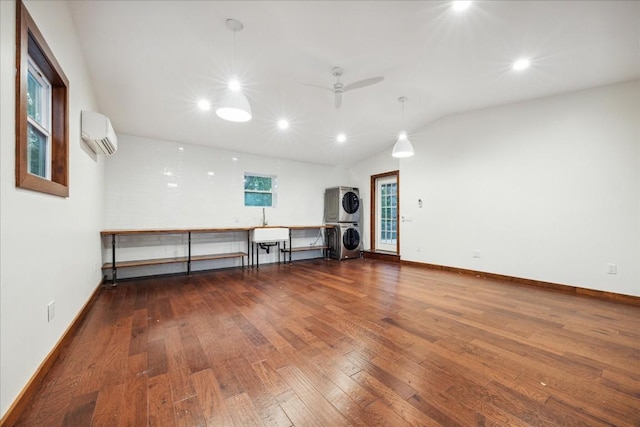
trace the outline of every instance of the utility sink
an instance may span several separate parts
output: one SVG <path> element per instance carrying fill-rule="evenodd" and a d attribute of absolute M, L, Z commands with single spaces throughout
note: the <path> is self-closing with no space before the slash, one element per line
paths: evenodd
<path fill-rule="evenodd" d="M 260 227 L 252 230 L 252 241 L 256 243 L 273 242 L 281 241 L 285 241 L 289 239 L 289 228 L 281 227 Z"/>

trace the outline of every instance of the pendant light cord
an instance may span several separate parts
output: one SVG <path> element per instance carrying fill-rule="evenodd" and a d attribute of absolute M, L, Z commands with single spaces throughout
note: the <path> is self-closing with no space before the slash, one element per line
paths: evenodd
<path fill-rule="evenodd" d="M 232 74 L 236 73 L 235 72 L 235 52 L 236 36 L 236 32 L 237 31 L 233 30 L 233 34 L 232 53 Z"/>

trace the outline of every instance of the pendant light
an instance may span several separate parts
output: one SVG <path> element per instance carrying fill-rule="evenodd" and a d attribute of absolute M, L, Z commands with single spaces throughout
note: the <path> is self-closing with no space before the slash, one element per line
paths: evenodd
<path fill-rule="evenodd" d="M 251 107 L 248 100 L 241 90 L 240 83 L 236 80 L 231 80 L 228 85 L 224 90 L 216 108 L 216 115 L 225 120 L 236 122 L 244 122 L 249 121 L 252 117 Z M 235 39 L 235 34 L 243 29 L 243 24 L 235 19 L 226 19 L 226 27 L 233 32 L 234 36 L 233 40 L 232 63 L 232 71 L 234 71 Z"/>
<path fill-rule="evenodd" d="M 402 104 L 402 130 L 399 135 L 396 143 L 393 148 L 392 155 L 393 157 L 400 158 L 409 157 L 414 155 L 414 150 L 412 145 L 407 136 L 404 123 L 404 104 L 408 99 L 405 97 L 401 97 L 397 100 Z"/>

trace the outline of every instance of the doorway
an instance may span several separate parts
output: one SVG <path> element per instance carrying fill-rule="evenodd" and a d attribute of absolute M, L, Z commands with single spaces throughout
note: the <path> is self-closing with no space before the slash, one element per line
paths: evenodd
<path fill-rule="evenodd" d="M 370 223 L 371 227 L 370 233 L 371 239 L 370 247 L 372 252 L 377 252 L 390 253 L 399 255 L 399 247 L 400 239 L 399 226 L 399 170 L 371 176 L 371 219 Z"/>

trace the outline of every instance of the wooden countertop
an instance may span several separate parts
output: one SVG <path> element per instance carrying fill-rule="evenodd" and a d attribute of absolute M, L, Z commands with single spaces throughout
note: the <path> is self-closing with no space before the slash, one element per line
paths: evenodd
<path fill-rule="evenodd" d="M 101 236 L 116 235 L 154 234 L 182 234 L 190 232 L 197 233 L 211 233 L 234 232 L 250 231 L 259 228 L 288 228 L 292 230 L 313 229 L 333 228 L 333 225 L 316 225 L 312 226 L 268 226 L 262 227 L 258 226 L 252 227 L 241 227 L 219 228 L 181 228 L 159 229 L 129 229 L 107 230 L 103 230 L 100 232 Z"/>

